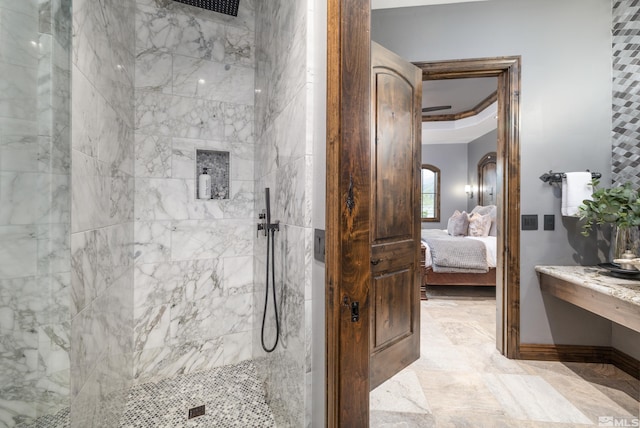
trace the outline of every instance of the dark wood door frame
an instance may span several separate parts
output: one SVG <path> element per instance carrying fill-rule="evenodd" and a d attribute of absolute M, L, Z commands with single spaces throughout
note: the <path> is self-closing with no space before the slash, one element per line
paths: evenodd
<path fill-rule="evenodd" d="M 370 16 L 370 0 L 328 0 L 327 76 L 326 287 L 326 406 L 328 427 L 369 427 L 369 296 L 370 276 L 369 249 L 370 176 Z M 505 287 L 505 306 L 502 311 L 507 315 L 503 352 L 510 358 L 517 358 L 519 349 L 519 109 L 520 57 L 509 57 L 470 64 L 462 62 L 424 63 L 423 71 L 432 78 L 441 79 L 454 78 L 465 73 L 479 76 L 498 76 L 499 121 L 498 130 L 498 156 L 503 160 L 498 166 L 503 203 L 498 211 L 498 219 L 504 239 L 497 247 L 501 254 L 497 278 Z M 359 321 L 352 322 L 350 303 L 358 301 L 360 305 Z M 454 71 L 444 65 L 454 66 Z"/>
<path fill-rule="evenodd" d="M 498 201 L 498 227 L 499 233 L 496 275 L 496 289 L 498 309 L 501 319 L 497 319 L 497 347 L 507 358 L 518 358 L 520 342 L 520 175 L 520 149 L 519 134 L 520 112 L 519 102 L 520 94 L 520 66 L 521 60 L 519 56 L 413 63 L 423 70 L 423 80 L 436 80 L 478 77 L 498 77 L 497 100 L 498 104 L 497 145 L 497 193 L 502 196 Z"/>

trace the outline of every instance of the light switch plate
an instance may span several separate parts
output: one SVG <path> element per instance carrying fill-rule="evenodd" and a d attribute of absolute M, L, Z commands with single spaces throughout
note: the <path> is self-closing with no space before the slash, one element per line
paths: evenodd
<path fill-rule="evenodd" d="M 538 230 L 538 216 L 537 214 L 533 215 L 529 215 L 523 214 L 521 217 L 521 229 L 524 230 Z"/>

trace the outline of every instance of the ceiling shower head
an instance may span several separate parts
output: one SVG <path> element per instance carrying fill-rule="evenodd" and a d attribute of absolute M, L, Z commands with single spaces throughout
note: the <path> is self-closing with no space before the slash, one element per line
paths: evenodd
<path fill-rule="evenodd" d="M 233 16 L 237 16 L 238 12 L 238 8 L 239 0 L 173 0 L 175 1 L 186 4 L 205 9 Z"/>

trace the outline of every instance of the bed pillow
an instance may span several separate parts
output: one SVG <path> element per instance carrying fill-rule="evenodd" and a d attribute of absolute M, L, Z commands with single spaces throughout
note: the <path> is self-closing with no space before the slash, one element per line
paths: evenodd
<path fill-rule="evenodd" d="M 447 231 L 449 235 L 454 236 L 466 236 L 468 232 L 469 219 L 467 214 L 465 211 L 459 212 L 461 211 L 456 210 L 452 216 L 448 220 Z"/>
<path fill-rule="evenodd" d="M 469 216 L 469 220 L 468 235 L 474 237 L 481 237 L 488 236 L 491 228 L 492 223 L 492 219 L 490 215 L 482 215 L 476 212 Z"/>
<path fill-rule="evenodd" d="M 497 209 L 496 205 L 481 206 L 479 205 L 474 207 L 470 214 L 477 213 L 481 215 L 490 215 L 491 219 L 491 227 L 488 236 L 497 236 L 497 223 L 496 219 L 497 215 Z"/>

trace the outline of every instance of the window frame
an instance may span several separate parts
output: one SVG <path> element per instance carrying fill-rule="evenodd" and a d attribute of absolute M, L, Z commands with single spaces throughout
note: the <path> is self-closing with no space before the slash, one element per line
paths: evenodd
<path fill-rule="evenodd" d="M 441 174 L 441 170 L 437 167 L 433 165 L 429 164 L 421 164 L 420 197 L 420 202 L 421 222 L 440 222 L 440 201 L 441 197 L 440 192 Z M 430 171 L 434 173 L 435 177 L 435 196 L 434 217 L 422 217 L 422 197 L 425 193 L 423 192 L 422 185 L 422 174 L 425 169 Z"/>

